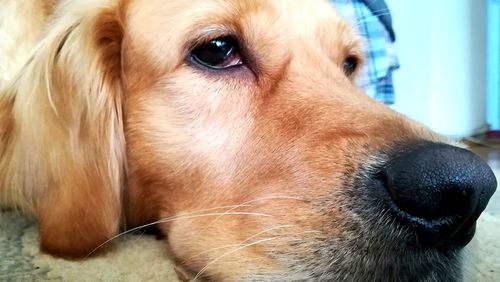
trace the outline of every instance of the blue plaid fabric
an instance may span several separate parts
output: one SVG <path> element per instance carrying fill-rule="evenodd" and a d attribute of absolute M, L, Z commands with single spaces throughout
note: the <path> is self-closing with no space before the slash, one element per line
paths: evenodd
<path fill-rule="evenodd" d="M 393 104 L 395 100 L 392 72 L 399 68 L 399 63 L 395 53 L 393 44 L 389 33 L 376 14 L 387 13 L 390 11 L 372 11 L 363 3 L 358 0 L 331 0 L 335 5 L 338 11 L 354 28 L 357 32 L 365 38 L 365 52 L 366 62 L 365 67 L 360 74 L 358 85 L 365 90 L 366 94 L 379 101 L 385 104 Z"/>

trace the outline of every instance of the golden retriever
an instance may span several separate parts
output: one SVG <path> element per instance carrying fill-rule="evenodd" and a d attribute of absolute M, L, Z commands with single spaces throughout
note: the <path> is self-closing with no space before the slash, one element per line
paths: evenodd
<path fill-rule="evenodd" d="M 452 146 L 443 138 L 365 96 L 353 83 L 363 60 L 360 38 L 342 21 L 328 1 L 316 0 L 25 0 L 1 0 L 0 7 L 0 203 L 38 218 L 42 251 L 66 258 L 84 258 L 104 249 L 120 230 L 155 224 L 163 235 L 183 274 L 193 280 L 230 281 L 323 281 L 350 280 L 446 281 L 460 279 L 460 251 L 473 237 L 475 222 L 497 186 L 490 168 L 471 152 Z"/>

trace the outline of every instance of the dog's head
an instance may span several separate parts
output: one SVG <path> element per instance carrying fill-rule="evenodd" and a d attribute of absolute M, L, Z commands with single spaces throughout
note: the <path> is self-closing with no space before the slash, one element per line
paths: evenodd
<path fill-rule="evenodd" d="M 133 1 L 94 0 L 90 1 L 67 1 L 59 7 L 56 18 L 28 68 L 41 79 L 34 81 L 36 91 L 47 91 L 27 101 L 21 109 L 44 124 L 28 128 L 38 143 L 30 146 L 41 151 L 33 161 L 39 162 L 47 188 L 37 203 L 44 249 L 50 252 L 73 256 L 85 255 L 114 234 L 122 206 L 129 228 L 155 222 L 167 237 L 171 251 L 186 272 L 215 281 L 377 280 L 444 280 L 459 277 L 459 251 L 472 237 L 476 220 L 497 185 L 491 170 L 474 155 L 465 150 L 443 144 L 444 139 L 365 96 L 354 84 L 356 74 L 363 61 L 360 38 L 338 17 L 328 1 L 249 0 L 165 1 L 161 0 Z"/>

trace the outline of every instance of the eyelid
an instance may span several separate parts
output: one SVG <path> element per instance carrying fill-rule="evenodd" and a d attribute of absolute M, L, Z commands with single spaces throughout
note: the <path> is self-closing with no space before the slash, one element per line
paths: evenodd
<path fill-rule="evenodd" d="M 199 46 L 206 44 L 215 39 L 223 37 L 233 37 L 239 45 L 241 41 L 236 31 L 227 28 L 225 27 L 215 26 L 213 27 L 209 27 L 205 28 L 193 33 L 193 36 L 186 42 L 184 50 L 185 50 L 189 53 L 194 49 Z"/>

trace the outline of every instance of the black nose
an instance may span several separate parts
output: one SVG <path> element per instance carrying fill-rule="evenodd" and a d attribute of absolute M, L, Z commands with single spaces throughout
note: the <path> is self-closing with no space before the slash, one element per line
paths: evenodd
<path fill-rule="evenodd" d="M 388 162 L 383 172 L 386 182 L 386 188 L 389 193 L 398 217 L 416 230 L 419 242 L 428 245 L 441 245 L 463 247 L 472 239 L 475 231 L 475 223 L 481 213 L 486 207 L 497 186 L 495 177 L 489 166 L 476 155 L 467 150 L 445 144 L 428 142 L 422 142 L 398 153 Z"/>

